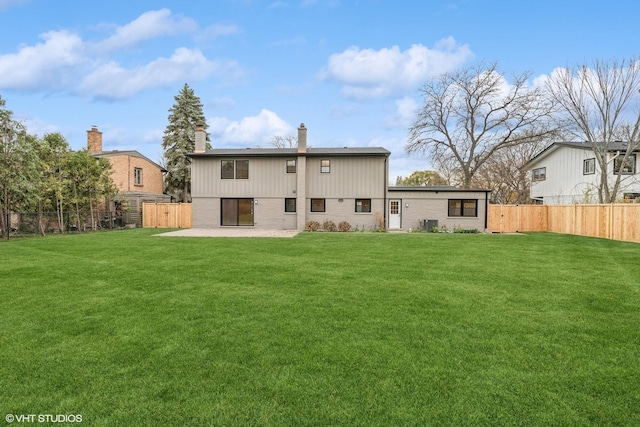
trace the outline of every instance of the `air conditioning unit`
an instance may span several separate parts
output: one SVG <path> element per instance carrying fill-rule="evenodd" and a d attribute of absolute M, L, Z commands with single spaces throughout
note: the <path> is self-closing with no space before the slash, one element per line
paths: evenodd
<path fill-rule="evenodd" d="M 437 229 L 438 227 L 438 220 L 432 219 L 425 219 L 424 222 L 425 231 L 430 232 L 435 228 Z"/>

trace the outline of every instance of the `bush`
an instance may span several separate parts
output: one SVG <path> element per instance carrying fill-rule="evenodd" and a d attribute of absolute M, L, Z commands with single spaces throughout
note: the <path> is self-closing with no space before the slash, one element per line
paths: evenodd
<path fill-rule="evenodd" d="M 316 231 L 320 229 L 320 223 L 316 221 L 307 221 L 305 228 L 306 231 Z"/>
<path fill-rule="evenodd" d="M 473 234 L 478 233 L 480 232 L 476 229 L 467 229 L 460 227 L 454 227 L 453 232 L 454 233 L 460 233 Z"/>
<path fill-rule="evenodd" d="M 340 232 L 348 232 L 351 230 L 351 226 L 347 221 L 343 221 L 338 224 L 338 228 Z"/>
<path fill-rule="evenodd" d="M 331 232 L 333 232 L 337 231 L 337 227 L 335 223 L 334 222 L 330 220 L 327 220 L 323 222 L 322 226 L 323 230 Z"/>

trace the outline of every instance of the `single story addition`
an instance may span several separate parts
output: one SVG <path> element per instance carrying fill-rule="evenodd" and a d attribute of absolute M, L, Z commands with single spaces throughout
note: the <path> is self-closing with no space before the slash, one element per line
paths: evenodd
<path fill-rule="evenodd" d="M 489 190 L 461 190 L 454 187 L 389 187 L 389 151 L 381 147 L 307 148 L 307 129 L 302 123 L 298 129 L 298 148 L 205 149 L 206 134 L 200 127 L 196 133 L 195 152 L 189 154 L 191 161 L 191 188 L 194 228 L 247 227 L 266 229 L 303 230 L 310 221 L 339 223 L 345 221 L 353 228 L 364 229 L 384 228 L 394 230 L 424 229 L 426 220 L 437 221 L 438 226 L 472 228 L 482 231 L 486 230 L 486 215 Z"/>

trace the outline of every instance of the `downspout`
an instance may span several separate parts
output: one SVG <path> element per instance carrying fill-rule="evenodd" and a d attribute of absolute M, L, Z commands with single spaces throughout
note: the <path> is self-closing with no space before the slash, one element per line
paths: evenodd
<path fill-rule="evenodd" d="M 383 191 L 384 189 L 383 195 L 384 193 L 383 200 L 383 219 L 385 227 L 388 229 L 387 214 L 387 205 L 388 183 L 388 160 L 389 156 L 385 155 L 384 166 L 384 184 Z"/>
<path fill-rule="evenodd" d="M 486 191 L 485 194 L 485 204 L 484 223 L 484 227 L 485 231 L 487 230 L 488 222 L 488 197 L 489 191 Z"/>

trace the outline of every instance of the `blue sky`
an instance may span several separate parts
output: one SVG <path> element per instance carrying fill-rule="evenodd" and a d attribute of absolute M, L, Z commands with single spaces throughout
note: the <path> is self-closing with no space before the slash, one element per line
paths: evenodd
<path fill-rule="evenodd" d="M 308 144 L 313 147 L 382 146 L 391 151 L 390 178 L 431 167 L 426 159 L 405 154 L 403 150 L 416 108 L 420 105 L 419 87 L 433 76 L 481 61 L 496 62 L 506 77 L 531 70 L 535 77 L 550 74 L 554 68 L 599 60 L 628 59 L 638 54 L 640 3 L 634 0 L 532 1 L 450 0 L 446 1 L 322 0 L 101 1 L 41 0 L 0 0 L 0 94 L 16 118 L 23 121 L 31 133 L 61 132 L 75 150 L 86 146 L 86 131 L 94 124 L 103 132 L 104 149 L 135 149 L 157 162 L 162 156 L 161 142 L 170 107 L 186 82 L 202 100 L 213 147 L 267 147 L 273 135 L 294 136 L 301 121 L 308 127 Z"/>

